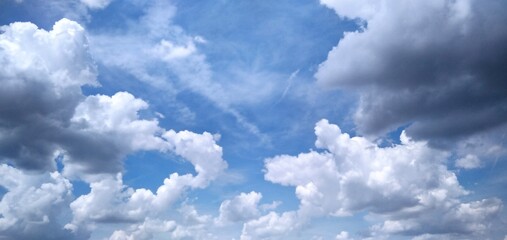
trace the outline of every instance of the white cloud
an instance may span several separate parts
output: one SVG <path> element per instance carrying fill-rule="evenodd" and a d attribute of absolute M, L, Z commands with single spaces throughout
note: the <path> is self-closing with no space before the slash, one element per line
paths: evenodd
<path fill-rule="evenodd" d="M 127 92 L 117 92 L 113 96 L 99 95 L 89 96 L 76 107 L 74 115 L 71 120 L 74 127 L 83 131 L 98 134 L 107 134 L 112 135 L 125 142 L 125 147 L 131 151 L 144 150 L 165 150 L 167 147 L 160 136 L 163 131 L 159 126 L 156 119 L 149 120 L 141 119 L 137 113 L 148 108 L 148 104 L 141 99 L 136 98 L 131 94 Z"/>
<path fill-rule="evenodd" d="M 241 240 L 274 239 L 280 239 L 290 231 L 299 227 L 297 216 L 296 212 L 284 212 L 283 214 L 279 214 L 274 212 L 269 212 L 269 213 L 257 219 L 250 220 L 243 225 L 242 233 L 240 237 Z"/>
<path fill-rule="evenodd" d="M 156 239 L 160 238 L 164 239 L 168 237 L 171 239 L 219 239 L 209 232 L 212 225 L 211 216 L 205 215 L 200 215 L 192 205 L 188 205 L 184 203 L 182 207 L 179 209 L 180 217 L 183 219 L 179 222 L 172 220 L 165 220 L 149 218 L 145 219 L 144 222 L 137 224 L 133 224 L 125 230 L 117 230 L 113 232 L 109 238 L 110 240 L 151 239 L 156 238 Z M 172 216 L 176 218 L 178 216 Z"/>
<path fill-rule="evenodd" d="M 481 162 L 479 158 L 476 155 L 468 154 L 466 156 L 457 160 L 456 161 L 455 166 L 461 168 L 468 169 L 472 169 L 481 167 Z"/>
<path fill-rule="evenodd" d="M 109 167 L 115 167 L 108 172 L 121 171 L 121 162 L 123 157 L 132 152 L 143 150 L 152 150 L 165 151 L 169 149 L 169 144 L 160 136 L 165 130 L 160 128 L 156 119 L 151 120 L 141 119 L 138 114 L 141 110 L 148 108 L 148 104 L 141 99 L 137 99 L 129 93 L 125 92 L 119 92 L 110 97 L 102 95 L 89 96 L 77 105 L 73 116 L 70 120 L 71 124 L 71 129 L 84 137 L 92 139 L 91 141 L 101 142 L 104 146 L 98 146 L 95 148 L 98 154 L 88 153 L 83 153 L 83 145 L 75 144 L 66 147 L 65 153 L 69 155 L 64 158 L 65 166 L 64 173 L 69 176 L 79 176 L 83 173 L 90 173 L 100 172 L 100 169 L 104 169 L 104 157 L 108 157 Z"/>
<path fill-rule="evenodd" d="M 190 40 L 187 44 L 181 45 L 177 45 L 169 41 L 163 39 L 154 48 L 154 54 L 165 61 L 171 61 L 176 59 L 189 57 L 197 51 L 195 44 L 191 41 Z"/>
<path fill-rule="evenodd" d="M 91 192 L 76 199 L 71 205 L 74 215 L 74 220 L 66 227 L 75 231 L 80 227 L 87 226 L 95 222 L 127 222 L 132 221 L 141 222 L 147 217 L 159 217 L 177 201 L 187 190 L 195 188 L 203 188 L 208 186 L 209 182 L 217 178 L 226 168 L 227 164 L 222 158 L 222 149 L 215 142 L 212 135 L 208 133 L 196 134 L 188 131 L 176 132 L 171 130 L 163 134 L 168 146 L 176 153 L 193 164 L 197 175 L 188 174 L 182 175 L 173 172 L 154 193 L 150 190 L 141 188 L 135 190 L 123 185 L 121 173 L 115 177 L 108 175 L 95 175 L 87 178 L 90 182 Z"/>
<path fill-rule="evenodd" d="M 202 134 L 198 134 L 188 131 L 184 131 L 176 132 L 171 130 L 164 133 L 163 137 L 170 145 L 173 151 L 193 164 L 197 173 L 198 173 L 193 184 L 197 187 L 205 187 L 212 180 L 216 179 L 227 167 L 227 163 L 222 158 L 222 148 L 216 144 L 215 140 L 212 134 L 205 132 Z"/>
<path fill-rule="evenodd" d="M 79 0 L 88 7 L 92 9 L 102 9 L 108 6 L 113 0 Z"/>
<path fill-rule="evenodd" d="M 342 16 L 354 19 L 357 18 L 361 18 L 367 20 L 371 19 L 380 8 L 382 4 L 382 1 L 362 0 L 321 0 L 320 3 L 336 11 L 336 13 Z"/>
<path fill-rule="evenodd" d="M 3 80 L 14 85 L 13 81 L 18 81 L 22 83 L 31 82 L 33 83 L 40 82 L 51 85 L 56 95 L 62 95 L 63 91 L 76 90 L 75 88 L 85 85 L 97 85 L 95 67 L 88 53 L 87 42 L 84 29 L 77 23 L 66 19 L 62 19 L 54 24 L 53 29 L 49 31 L 38 29 L 36 25 L 29 23 L 17 22 L 10 25 L 0 27 L 3 33 L 0 35 L 1 57 L 2 64 L 4 67 L 0 73 Z"/>
<path fill-rule="evenodd" d="M 184 224 L 172 227 L 171 221 L 164 219 L 170 207 L 190 189 L 205 188 L 225 171 L 227 164 L 222 157 L 222 149 L 216 142 L 216 137 L 209 133 L 198 134 L 188 131 L 177 132 L 161 128 L 157 120 L 141 118 L 139 112 L 148 109 L 148 103 L 126 92 L 119 92 L 112 96 L 100 95 L 84 96 L 81 91 L 82 85 L 96 85 L 96 68 L 88 53 L 88 46 L 84 29 L 77 23 L 64 19 L 55 24 L 52 31 L 41 30 L 31 23 L 16 23 L 3 27 L 0 36 L 0 61 L 4 66 L 0 72 L 0 81 L 4 87 L 0 91 L 0 154 L 2 162 L 8 162 L 15 166 L 0 165 L 0 185 L 7 189 L 0 204 L 1 217 L 0 223 L 3 235 L 19 239 L 32 238 L 39 235 L 43 238 L 68 238 L 78 237 L 87 238 L 92 231 L 103 223 L 133 223 L 138 230 L 119 231 L 113 234 L 112 238 L 149 238 L 152 233 L 169 231 L 175 239 L 196 235 L 195 231 L 211 221 L 211 217 L 198 215 L 193 207 L 184 207 L 180 212 Z M 169 175 L 155 193 L 147 189 L 133 189 L 123 184 L 122 173 L 123 157 L 134 152 L 152 150 L 175 153 L 194 165 L 196 175 L 173 173 Z M 80 178 L 90 184 L 91 192 L 72 201 L 72 184 L 58 172 L 48 173 L 29 173 L 17 168 L 37 170 L 41 172 L 56 169 L 55 158 L 62 159 L 65 177 Z"/>
<path fill-rule="evenodd" d="M 159 127 L 157 119 L 149 120 L 139 119 L 138 111 L 148 108 L 148 104 L 126 92 L 120 92 L 110 97 L 105 95 L 89 96 L 76 107 L 75 113 L 71 120 L 74 128 L 85 133 L 108 139 L 114 147 L 117 155 L 121 158 L 129 153 L 142 150 L 172 151 L 186 159 L 195 166 L 197 175 L 189 185 L 196 187 L 205 187 L 210 181 L 215 179 L 227 167 L 227 163 L 222 159 L 222 148 L 216 144 L 214 137 L 209 133 L 198 134 L 188 131 L 176 132 L 172 130 L 167 131 Z M 73 167 L 81 171 L 82 165 L 80 161 L 76 167 L 71 157 L 66 163 L 65 173 L 74 172 Z"/>
<path fill-rule="evenodd" d="M 141 224 L 136 226 L 135 226 L 131 234 L 123 230 L 118 230 L 114 231 L 112 235 L 109 238 L 109 240 L 143 240 L 152 239 L 154 233 L 167 232 L 171 232 L 177 229 L 178 225 L 173 221 L 165 221 L 148 219 Z"/>
<path fill-rule="evenodd" d="M 499 199 L 487 199 L 462 204 L 458 198 L 468 194 L 459 184 L 456 175 L 448 170 L 445 164 L 449 155 L 446 151 L 432 149 L 424 142 L 412 141 L 402 132 L 400 145 L 382 148 L 362 137 L 352 137 L 342 132 L 338 126 L 329 124 L 327 120 L 321 120 L 316 124 L 315 131 L 317 138 L 315 146 L 325 151 L 304 153 L 294 156 L 281 155 L 265 160 L 266 175 L 266 180 L 288 186 L 294 186 L 296 195 L 301 200 L 297 218 L 302 221 L 309 218 L 329 215 L 336 216 L 350 215 L 360 211 L 366 211 L 385 220 L 382 227 L 374 230 L 383 233 L 401 233 L 415 235 L 421 233 L 450 233 L 483 234 L 489 223 L 501 209 L 502 203 Z M 437 223 L 430 220 L 440 215 L 445 220 Z"/>
<path fill-rule="evenodd" d="M 221 203 L 219 210 L 220 214 L 218 220 L 219 223 L 222 224 L 229 222 L 243 222 L 257 217 L 260 215 L 259 206 L 259 202 L 262 198 L 262 194 L 253 191 L 249 193 L 242 193 L 229 200 L 226 200 Z"/>
<path fill-rule="evenodd" d="M 154 143 L 179 155 L 194 165 L 197 175 L 172 173 L 154 193 L 148 189 L 134 189 L 124 186 L 121 173 L 115 177 L 108 175 L 93 175 L 86 178 L 90 183 L 91 192 L 78 198 L 70 205 L 74 215 L 73 221 L 65 227 L 77 232 L 80 228 L 89 229 L 97 222 L 134 222 L 143 223 L 146 218 L 159 219 L 178 200 L 182 197 L 185 192 L 191 189 L 207 187 L 211 181 L 220 176 L 227 167 L 227 163 L 222 158 L 222 148 L 217 145 L 212 135 L 208 133 L 198 134 L 187 131 L 176 132 L 171 130 L 162 134 L 164 141 L 160 142 L 160 139 L 155 139 Z M 209 217 L 198 217 L 193 209 L 184 207 L 181 212 L 187 224 L 192 223 L 209 221 Z M 129 118 L 125 116 L 118 118 L 123 122 L 114 124 L 113 130 L 127 130 L 127 134 L 131 131 Z M 104 114 L 96 114 L 106 120 L 99 127 L 101 133 L 108 133 L 109 124 L 111 120 L 116 118 L 104 117 Z M 131 113 L 137 108 L 134 103 L 129 103 L 128 106 L 133 106 L 133 110 L 129 111 L 127 106 L 119 105 L 118 110 L 123 109 L 121 116 Z M 115 111 L 104 111 L 116 117 Z M 144 106 L 144 102 L 138 100 L 138 106 Z M 134 129 L 141 130 L 145 128 L 138 126 Z M 182 234 L 180 230 L 173 234 Z M 131 100 L 135 100 L 128 96 L 124 96 Z M 99 106 L 92 109 L 100 109 Z M 130 117 L 135 118 L 135 114 Z"/>
<path fill-rule="evenodd" d="M 0 164 L 0 186 L 4 187 L 7 191 L 2 197 L 0 201 L 0 237 L 8 239 L 56 239 L 60 238 L 71 239 L 75 238 L 58 223 L 64 221 L 69 212 L 68 205 L 72 198 L 72 186 L 70 182 L 57 172 L 34 174 L 30 174 L 4 164 Z"/>
<path fill-rule="evenodd" d="M 350 234 L 346 231 L 341 231 L 340 233 L 336 235 L 335 239 L 338 240 L 350 240 L 349 235 Z"/>

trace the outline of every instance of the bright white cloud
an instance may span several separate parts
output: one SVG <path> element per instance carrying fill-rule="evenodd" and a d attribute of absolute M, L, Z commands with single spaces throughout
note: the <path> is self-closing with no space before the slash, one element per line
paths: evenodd
<path fill-rule="evenodd" d="M 2 31 L 0 38 L 1 60 L 3 67 L 2 71 L 0 72 L 2 80 L 13 85 L 15 80 L 20 84 L 25 84 L 29 82 L 34 84 L 38 82 L 50 85 L 56 95 L 64 95 L 63 91 L 76 90 L 75 88 L 85 85 L 97 85 L 95 67 L 88 53 L 87 42 L 84 29 L 77 23 L 66 19 L 62 19 L 54 24 L 53 29 L 49 31 L 38 29 L 36 25 L 29 23 L 17 22 L 10 25 L 0 27 Z"/>
<path fill-rule="evenodd" d="M 210 229 L 213 225 L 211 216 L 205 215 L 200 215 L 192 205 L 183 204 L 183 206 L 179 209 L 180 217 L 183 219 L 179 222 L 172 220 L 165 220 L 148 218 L 139 224 L 133 224 L 125 230 L 115 230 L 108 239 L 113 240 L 145 239 L 160 238 L 164 239 L 168 237 L 171 239 L 218 239 L 217 237 L 210 233 Z"/>
<path fill-rule="evenodd" d="M 283 214 L 279 214 L 275 212 L 269 212 L 269 213 L 257 219 L 250 220 L 243 225 L 242 233 L 240 239 L 243 240 L 266 239 L 264 240 L 272 239 L 272 240 L 281 238 L 291 231 L 299 227 L 297 216 L 296 212 L 284 212 Z"/>
<path fill-rule="evenodd" d="M 88 7 L 92 9 L 102 9 L 108 6 L 113 0 L 79 0 Z"/>
<path fill-rule="evenodd" d="M 382 148 L 362 137 L 352 137 L 342 132 L 338 126 L 331 124 L 326 120 L 321 120 L 316 124 L 315 133 L 317 135 L 316 146 L 325 151 L 304 153 L 296 156 L 283 155 L 265 160 L 266 180 L 284 185 L 294 186 L 296 195 L 300 200 L 300 207 L 298 211 L 298 219 L 302 219 L 327 215 L 342 216 L 365 210 L 385 220 L 380 229 L 373 229 L 385 233 L 402 233 L 416 235 L 420 233 L 457 233 L 482 234 L 487 229 L 488 223 L 501 210 L 502 202 L 497 199 L 485 199 L 477 202 L 461 203 L 458 199 L 468 193 L 459 185 L 456 175 L 448 170 L 445 164 L 449 154 L 443 151 L 430 148 L 426 143 L 413 141 L 404 134 L 401 135 L 401 144 Z M 446 220 L 438 223 L 430 220 L 440 215 Z"/>
<path fill-rule="evenodd" d="M 150 120 L 140 119 L 138 113 L 142 110 L 148 108 L 148 104 L 141 99 L 137 99 L 129 93 L 125 92 L 119 92 L 110 97 L 103 95 L 89 96 L 76 107 L 74 115 L 71 119 L 72 128 L 87 136 L 93 136 L 93 138 L 101 139 L 114 149 L 109 162 L 118 164 L 126 154 L 142 150 L 153 150 L 164 151 L 170 147 L 160 136 L 164 130 L 158 126 L 158 121 L 155 119 Z M 73 158 L 80 149 L 70 148 L 68 151 L 71 156 L 65 159 L 66 163 L 65 173 L 68 175 L 79 175 L 80 172 L 86 172 L 96 167 L 104 159 L 91 159 L 87 156 Z M 110 151 L 105 148 L 104 151 Z"/>
<path fill-rule="evenodd" d="M 346 231 L 341 231 L 340 233 L 336 235 L 335 239 L 338 240 L 350 240 L 349 235 L 350 234 Z"/>
<path fill-rule="evenodd" d="M 212 134 L 205 132 L 202 134 L 198 134 L 188 131 L 184 131 L 176 132 L 171 130 L 164 133 L 163 137 L 169 144 L 174 152 L 187 160 L 193 164 L 197 173 L 193 185 L 197 187 L 205 187 L 212 180 L 216 179 L 227 167 L 227 163 L 222 158 L 222 148 L 216 144 L 214 137 Z"/>
<path fill-rule="evenodd" d="M 366 0 L 321 0 L 320 3 L 334 10 L 341 16 L 347 17 L 352 19 L 359 18 L 367 20 L 371 19 L 379 10 L 382 4 L 382 1 Z"/>
<path fill-rule="evenodd" d="M 476 155 L 468 154 L 466 156 L 457 160 L 456 161 L 455 166 L 461 168 L 468 169 L 472 169 L 477 168 L 481 166 L 481 162 L 479 158 Z"/>
<path fill-rule="evenodd" d="M 131 234 L 123 230 L 118 230 L 114 231 L 112 235 L 109 238 L 109 240 L 143 240 L 152 239 L 154 233 L 167 232 L 171 232 L 177 229 L 178 225 L 173 221 L 165 221 L 148 219 L 140 225 L 135 226 Z"/>
<path fill-rule="evenodd" d="M 212 135 L 208 133 L 198 134 L 187 131 L 175 132 L 171 130 L 164 133 L 163 137 L 168 148 L 193 164 L 197 175 L 172 173 L 154 193 L 150 190 L 142 188 L 134 190 L 123 185 L 121 173 L 115 177 L 108 175 L 96 175 L 89 177 L 91 192 L 78 198 L 70 205 L 74 215 L 73 221 L 65 227 L 76 232 L 81 228 L 90 228 L 94 222 L 144 222 L 146 218 L 157 219 L 164 216 L 173 204 L 189 189 L 204 188 L 213 180 L 220 176 L 227 167 L 227 163 L 222 158 L 222 148 L 216 144 Z M 188 207 L 181 210 L 185 221 L 192 223 L 209 221 L 208 217 L 198 217 L 195 211 Z"/>
<path fill-rule="evenodd" d="M 103 95 L 88 96 L 76 106 L 74 114 L 70 120 L 71 124 L 70 127 L 72 134 L 70 137 L 74 142 L 63 143 L 64 153 L 68 155 L 64 157 L 65 167 L 65 175 L 74 177 L 80 176 L 84 173 L 111 172 L 116 172 L 121 170 L 121 164 L 123 157 L 132 152 L 143 150 L 152 150 L 165 151 L 169 149 L 169 144 L 160 136 L 165 130 L 159 127 L 156 119 L 148 120 L 139 118 L 138 112 L 148 108 L 148 104 L 141 99 L 137 99 L 129 93 L 125 92 L 119 92 L 110 97 Z M 91 147 L 97 151 L 90 153 L 83 149 L 83 144 L 93 146 Z M 108 161 L 108 165 L 104 166 L 104 161 Z"/>
<path fill-rule="evenodd" d="M 220 214 L 218 220 L 221 224 L 229 222 L 243 222 L 259 216 L 260 215 L 259 206 L 259 202 L 262 198 L 262 194 L 253 191 L 249 193 L 242 193 L 229 200 L 226 200 L 221 203 L 219 210 Z"/>

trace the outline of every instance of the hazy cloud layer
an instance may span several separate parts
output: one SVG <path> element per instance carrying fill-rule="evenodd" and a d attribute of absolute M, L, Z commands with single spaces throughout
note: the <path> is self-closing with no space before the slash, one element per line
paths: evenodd
<path fill-rule="evenodd" d="M 356 90 L 360 97 L 359 106 L 355 115 L 355 120 L 361 132 L 368 134 L 381 134 L 408 124 L 407 134 L 416 139 L 428 139 L 435 143 L 444 143 L 504 125 L 507 120 L 507 73 L 504 67 L 507 63 L 507 32 L 505 12 L 507 8 L 505 1 L 447 0 L 415 1 L 366 1 L 322 0 L 321 3 L 334 10 L 339 16 L 356 19 L 363 26 L 362 30 L 347 33 L 335 48 L 329 52 L 327 60 L 321 64 L 316 75 L 319 85 Z"/>

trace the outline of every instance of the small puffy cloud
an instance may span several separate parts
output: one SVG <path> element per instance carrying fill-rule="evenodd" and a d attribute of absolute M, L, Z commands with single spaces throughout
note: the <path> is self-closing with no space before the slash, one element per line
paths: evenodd
<path fill-rule="evenodd" d="M 459 168 L 468 169 L 472 169 L 481 167 L 481 163 L 480 159 L 476 156 L 471 154 L 467 154 L 466 156 L 457 160 L 456 161 L 455 166 Z"/>
<path fill-rule="evenodd" d="M 401 126 L 408 125 L 407 134 L 415 139 L 429 140 L 433 144 L 450 144 L 460 139 L 503 126 L 507 123 L 507 112 L 504 107 L 507 103 L 506 85 L 504 80 L 507 75 L 505 68 L 507 48 L 504 43 L 507 39 L 507 26 L 498 23 L 507 22 L 507 17 L 504 13 L 507 8 L 506 1 L 496 0 L 485 2 L 474 0 L 396 1 L 385 0 L 379 1 L 321 0 L 322 4 L 334 10 L 340 16 L 358 20 L 361 30 L 346 33 L 343 39 L 329 53 L 326 61 L 321 64 L 315 76 L 319 84 L 359 92 L 360 101 L 355 116 L 355 122 L 362 133 L 376 135 L 394 130 Z"/>
<path fill-rule="evenodd" d="M 262 194 L 253 191 L 249 193 L 242 193 L 229 200 L 226 200 L 221 203 L 219 210 L 220 214 L 218 220 L 219 223 L 236 222 L 243 222 L 257 217 L 260 215 L 259 206 L 259 202 L 262 198 Z"/>
<path fill-rule="evenodd" d="M 295 156 L 282 155 L 265 160 L 265 180 L 288 186 L 294 186 L 296 195 L 301 200 L 297 218 L 303 221 L 314 217 L 350 215 L 360 211 L 367 211 L 372 215 L 384 220 L 382 225 L 373 227 L 372 231 L 381 234 L 400 234 L 417 235 L 427 233 L 471 234 L 483 234 L 502 208 L 502 202 L 498 199 L 485 199 L 473 202 L 462 203 L 459 199 L 469 193 L 461 187 L 455 174 L 447 169 L 445 164 L 450 154 L 442 150 L 436 150 L 429 147 L 426 142 L 414 141 L 402 133 L 401 144 L 382 148 L 363 137 L 352 137 L 333 124 L 329 124 L 327 120 L 321 120 L 316 124 L 315 132 L 317 136 L 316 145 L 322 152 L 313 151 Z M 444 220 L 437 223 L 433 221 L 437 216 Z"/>
<path fill-rule="evenodd" d="M 79 0 L 88 7 L 92 9 L 102 9 L 108 6 L 113 0 Z"/>
<path fill-rule="evenodd" d="M 177 45 L 171 42 L 164 39 L 160 41 L 160 43 L 155 46 L 153 50 L 153 53 L 165 61 L 169 61 L 174 60 L 180 58 L 185 58 L 191 56 L 191 55 L 196 53 L 197 50 L 195 44 L 191 41 L 188 42 L 184 45 Z"/>
<path fill-rule="evenodd" d="M 352 238 L 349 238 L 349 233 L 346 231 L 341 231 L 340 233 L 336 235 L 335 239 L 338 240 L 349 240 Z"/>
<path fill-rule="evenodd" d="M 199 134 L 188 131 L 183 131 L 177 132 L 170 130 L 163 134 L 163 138 L 167 141 L 172 151 L 184 158 L 194 165 L 196 172 L 198 173 L 194 180 L 193 184 L 197 187 L 205 187 L 211 181 L 217 178 L 227 167 L 227 163 L 223 160 L 222 155 L 223 155 L 222 148 L 217 144 L 213 135 L 207 132 Z"/>

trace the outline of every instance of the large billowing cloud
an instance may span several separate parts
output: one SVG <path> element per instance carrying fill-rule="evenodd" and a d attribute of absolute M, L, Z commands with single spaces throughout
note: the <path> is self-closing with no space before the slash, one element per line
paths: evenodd
<path fill-rule="evenodd" d="M 0 60 L 4 66 L 0 72 L 0 83 L 4 86 L 0 90 L 0 156 L 2 161 L 11 163 L 20 168 L 31 170 L 55 170 L 55 158 L 62 157 L 67 164 L 67 174 L 87 173 L 114 173 L 122 170 L 121 159 L 130 152 L 141 150 L 168 150 L 171 145 L 160 136 L 166 131 L 159 127 L 157 119 L 149 120 L 139 119 L 138 112 L 148 107 L 147 103 L 127 93 L 118 93 L 111 97 L 101 95 L 85 97 L 80 88 L 85 85 L 97 85 L 95 65 L 88 52 L 88 45 L 83 28 L 78 24 L 64 18 L 55 24 L 51 31 L 42 30 L 30 23 L 17 23 L 2 27 L 3 32 L 0 36 Z"/>
<path fill-rule="evenodd" d="M 82 27 L 74 22 L 65 19 L 56 23 L 51 31 L 47 32 L 30 23 L 14 23 L 8 26 L 1 27 L 0 44 L 0 62 L 3 67 L 0 71 L 0 124 L 0 158 L 11 162 L 20 167 L 27 169 L 54 169 L 53 159 L 58 149 L 58 143 L 64 141 L 75 107 L 84 97 L 81 92 L 81 85 L 97 85 L 95 65 L 89 55 L 87 41 Z"/>
<path fill-rule="evenodd" d="M 443 143 L 504 126 L 507 121 L 507 72 L 505 66 L 507 62 L 507 26 L 503 23 L 507 21 L 507 5 L 505 1 L 498 0 L 488 1 L 467 0 L 391 1 L 385 0 L 376 1 L 321 0 L 322 4 L 333 9 L 340 16 L 358 20 L 361 30 L 347 33 L 337 46 L 330 51 L 326 61 L 321 64 L 315 76 L 320 84 L 324 86 L 358 90 L 360 101 L 355 117 L 359 129 L 366 134 L 379 134 L 410 124 L 406 134 L 416 139 L 427 139 L 434 143 Z"/>
<path fill-rule="evenodd" d="M 85 85 L 98 86 L 96 67 L 88 52 L 88 46 L 84 29 L 73 21 L 62 19 L 56 23 L 51 31 L 42 30 L 30 23 L 17 23 L 1 27 L 0 42 L 0 61 L 3 67 L 0 71 L 0 120 L 0 184 L 6 191 L 0 202 L 0 237 L 11 239 L 61 239 L 88 238 L 97 223 L 135 223 L 137 227 L 143 228 L 142 236 L 149 236 L 154 232 L 170 232 L 175 239 L 194 236 L 194 230 L 202 228 L 212 217 L 198 215 L 193 206 L 183 206 L 178 216 L 184 219 L 180 224 L 166 218 L 170 208 L 187 190 L 206 187 L 223 173 L 228 166 L 222 157 L 222 148 L 216 144 L 215 136 L 206 132 L 199 134 L 188 131 L 167 130 L 160 127 L 157 119 L 141 119 L 139 112 L 148 109 L 148 103 L 126 92 L 119 92 L 111 96 L 103 95 L 84 96 L 80 88 Z M 180 156 L 194 166 L 196 175 L 172 173 L 154 193 L 147 189 L 132 189 L 122 183 L 123 158 L 129 153 L 151 150 L 173 153 Z M 69 178 L 79 178 L 90 184 L 91 192 L 74 199 Z M 62 161 L 63 175 L 57 171 L 56 161 Z M 119 230 L 111 238 L 126 236 L 127 232 Z M 128 234 L 138 234 L 134 231 Z"/>
<path fill-rule="evenodd" d="M 352 137 L 342 132 L 338 126 L 328 123 L 326 119 L 316 123 L 315 132 L 317 136 L 316 146 L 324 151 L 313 151 L 296 156 L 280 155 L 266 160 L 265 165 L 266 169 L 265 180 L 287 186 L 294 186 L 296 195 L 300 202 L 300 206 L 297 212 L 298 221 L 304 221 L 315 217 L 330 216 L 347 216 L 362 211 L 368 211 L 372 216 L 381 219 L 381 223 L 372 227 L 372 234 L 405 234 L 409 235 L 432 234 L 465 234 L 471 236 L 480 236 L 488 233 L 488 228 L 502 207 L 502 202 L 495 198 L 462 203 L 460 198 L 469 194 L 460 185 L 455 174 L 447 169 L 445 164 L 449 156 L 447 152 L 430 148 L 425 142 L 411 140 L 403 133 L 400 138 L 402 144 L 382 148 L 362 137 Z M 270 228 L 271 220 L 269 225 L 260 225 L 264 221 L 260 220 L 246 224 L 244 231 L 259 232 Z"/>

